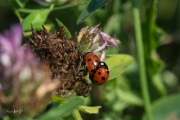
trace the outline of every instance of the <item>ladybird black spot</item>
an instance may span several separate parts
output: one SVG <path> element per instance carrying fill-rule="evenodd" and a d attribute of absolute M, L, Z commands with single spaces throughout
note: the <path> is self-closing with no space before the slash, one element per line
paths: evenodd
<path fill-rule="evenodd" d="M 107 71 L 107 74 L 109 74 L 109 71 Z"/>
<path fill-rule="evenodd" d="M 105 79 L 105 77 L 100 78 L 104 81 Z"/>
<path fill-rule="evenodd" d="M 101 75 L 101 72 L 98 72 L 99 75 Z"/>
<path fill-rule="evenodd" d="M 93 59 L 89 58 L 88 61 L 91 61 Z"/>

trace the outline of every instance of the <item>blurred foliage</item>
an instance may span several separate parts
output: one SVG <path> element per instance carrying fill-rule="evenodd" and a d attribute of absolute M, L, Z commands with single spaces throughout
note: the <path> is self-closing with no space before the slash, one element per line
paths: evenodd
<path fill-rule="evenodd" d="M 45 25 L 48 30 L 53 31 L 57 30 L 62 25 L 55 21 L 59 21 L 63 23 L 69 31 L 74 39 L 75 41 L 78 30 L 85 26 L 94 26 L 100 23 L 103 31 L 113 36 L 114 35 L 121 41 L 120 50 L 110 49 L 107 57 L 112 56 L 107 60 L 107 64 L 112 70 L 111 80 L 104 85 L 100 86 L 93 86 L 91 94 L 88 98 L 77 99 L 67 98 L 71 102 L 63 103 L 60 98 L 60 105 L 50 105 L 40 117 L 42 119 L 58 118 L 62 117 L 63 120 L 71 120 L 73 115 L 69 114 L 80 105 L 97 106 L 102 106 L 99 110 L 99 114 L 88 114 L 80 112 L 84 120 L 139 120 L 145 118 L 143 101 L 141 93 L 138 69 L 137 62 L 138 64 L 134 35 L 134 31 L 131 7 L 131 0 L 96 0 L 92 1 L 78 0 L 64 0 L 64 2 L 44 2 L 47 4 L 39 4 L 33 0 L 0 0 L 0 32 L 8 28 L 13 24 L 19 22 L 22 24 L 25 35 L 29 34 L 30 27 L 30 23 L 32 23 L 35 29 L 40 29 L 42 24 Z M 146 62 L 146 71 L 148 78 L 148 82 L 154 117 L 154 120 L 176 120 L 180 119 L 180 106 L 179 102 L 180 82 L 180 36 L 180 0 L 143 0 L 138 2 L 141 15 L 141 20 L 145 58 Z M 132 57 L 124 55 L 117 55 L 113 56 L 113 54 L 123 54 L 130 54 L 134 59 L 134 63 L 130 65 L 124 73 L 120 75 L 121 71 L 124 71 L 123 67 L 129 66 L 129 62 L 122 64 L 126 66 L 121 66 L 121 61 L 119 60 L 127 59 L 131 61 Z M 81 111 L 87 109 L 80 107 Z M 115 68 L 113 64 L 118 64 Z M 58 101 L 58 98 L 53 101 Z"/>

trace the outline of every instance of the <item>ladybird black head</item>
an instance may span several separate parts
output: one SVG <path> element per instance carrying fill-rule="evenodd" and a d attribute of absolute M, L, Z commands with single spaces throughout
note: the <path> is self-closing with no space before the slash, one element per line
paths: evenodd
<path fill-rule="evenodd" d="M 100 67 L 104 68 L 108 70 L 108 67 L 105 62 L 100 62 Z"/>

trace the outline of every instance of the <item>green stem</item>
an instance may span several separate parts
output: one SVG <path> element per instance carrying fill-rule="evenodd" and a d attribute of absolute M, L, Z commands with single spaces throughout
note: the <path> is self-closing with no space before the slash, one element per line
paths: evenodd
<path fill-rule="evenodd" d="M 19 7 L 22 8 L 24 7 L 24 4 L 19 0 L 15 0 Z"/>
<path fill-rule="evenodd" d="M 73 115 L 75 119 L 76 120 L 83 120 L 78 110 L 77 109 L 73 111 Z"/>
<path fill-rule="evenodd" d="M 23 18 L 22 20 L 21 16 L 17 10 L 14 10 L 16 15 L 18 18 L 21 24 L 22 24 Z"/>
<path fill-rule="evenodd" d="M 132 2 L 132 12 L 134 21 L 135 33 L 136 44 L 138 57 L 139 62 L 140 78 L 142 94 L 144 101 L 145 108 L 147 119 L 148 120 L 153 120 L 152 111 L 150 100 L 149 91 L 148 92 L 147 78 L 146 73 L 144 52 L 142 37 L 140 21 L 140 17 L 139 12 L 137 5 L 138 0 L 131 0 Z"/>

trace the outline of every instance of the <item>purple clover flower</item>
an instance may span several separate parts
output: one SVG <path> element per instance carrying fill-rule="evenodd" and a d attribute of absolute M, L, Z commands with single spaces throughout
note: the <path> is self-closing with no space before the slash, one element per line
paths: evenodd
<path fill-rule="evenodd" d="M 6 31 L 2 34 L 0 34 L 0 89 L 0 102 L 3 106 L 3 109 L 1 105 L 0 106 L 0 113 L 9 114 L 3 110 L 9 110 L 11 109 L 13 105 L 20 106 L 24 106 L 22 114 L 31 116 L 35 115 L 38 111 L 43 109 L 47 104 L 50 100 L 54 92 L 60 84 L 58 80 L 51 80 L 50 70 L 47 67 L 47 66 L 37 59 L 33 54 L 27 44 L 21 46 L 22 38 L 22 30 L 21 25 L 17 24 L 13 26 L 12 26 L 10 30 L 11 31 Z M 49 96 L 45 99 L 43 98 L 47 95 Z M 18 114 L 14 114 L 12 115 L 16 115 Z"/>
<path fill-rule="evenodd" d="M 4 75 L 9 76 L 9 74 L 13 73 L 13 71 L 16 75 L 16 71 L 18 71 L 22 65 L 23 56 L 23 52 L 20 47 L 22 38 L 22 30 L 20 25 L 13 25 L 10 31 L 5 31 L 3 35 L 1 33 L 0 36 L 0 72 L 4 72 Z M 14 64 L 15 63 L 17 64 Z"/>

